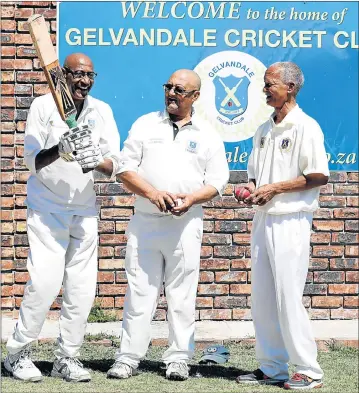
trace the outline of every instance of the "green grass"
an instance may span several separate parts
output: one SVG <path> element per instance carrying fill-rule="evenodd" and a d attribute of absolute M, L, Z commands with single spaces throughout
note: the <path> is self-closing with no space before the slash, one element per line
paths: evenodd
<path fill-rule="evenodd" d="M 108 322 L 112 322 L 117 320 L 116 316 L 113 312 L 105 310 L 101 307 L 100 301 L 96 301 L 98 302 L 95 302 L 91 309 L 88 319 L 89 324 L 90 323 L 95 323 L 100 322 L 98 323 Z"/>
<path fill-rule="evenodd" d="M 33 384 L 25 383 L 12 379 L 2 366 L 2 383 L 1 390 L 8 393 L 57 393 L 62 392 L 105 393 L 130 393 L 141 392 L 170 393 L 245 392 L 258 393 L 265 392 L 271 393 L 280 392 L 284 393 L 284 390 L 276 387 L 262 386 L 240 386 L 235 383 L 235 377 L 247 370 L 251 370 L 257 367 L 253 348 L 247 345 L 233 344 L 228 345 L 231 353 L 230 362 L 223 366 L 202 366 L 197 364 L 202 352 L 197 350 L 193 360 L 191 370 L 191 378 L 183 382 L 168 381 L 164 377 L 164 369 L 160 359 L 165 348 L 151 347 L 148 352 L 146 359 L 141 363 L 139 375 L 126 380 L 115 380 L 106 378 L 106 372 L 113 363 L 113 358 L 116 348 L 90 344 L 85 341 L 81 353 L 81 359 L 85 366 L 91 370 L 93 379 L 90 383 L 74 384 L 49 377 L 52 367 L 54 344 L 40 344 L 33 347 L 33 358 L 45 377 L 41 383 Z M 329 352 L 319 352 L 319 361 L 325 372 L 325 385 L 319 392 L 335 392 L 358 393 L 358 350 L 351 348 L 337 347 L 331 348 L 329 345 Z M 2 343 L 2 362 L 6 354 L 5 345 Z M 92 339 L 96 337 L 88 337 Z"/>

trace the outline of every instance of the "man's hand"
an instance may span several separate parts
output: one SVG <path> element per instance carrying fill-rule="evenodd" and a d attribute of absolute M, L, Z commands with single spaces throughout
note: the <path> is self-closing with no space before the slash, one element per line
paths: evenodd
<path fill-rule="evenodd" d="M 74 152 L 74 155 L 76 160 L 80 165 L 83 169 L 90 169 L 90 170 L 94 169 L 100 164 L 105 161 L 104 160 L 100 148 L 97 146 L 90 146 L 83 149 L 80 149 Z"/>
<path fill-rule="evenodd" d="M 174 195 L 170 193 L 165 191 L 154 190 L 149 194 L 148 198 L 150 202 L 157 206 L 160 212 L 164 212 L 166 213 L 172 209 L 175 205 L 175 199 Z"/>
<path fill-rule="evenodd" d="M 248 204 L 249 203 L 255 204 L 261 206 L 262 206 L 269 202 L 276 194 L 277 196 L 277 190 L 275 185 L 273 184 L 267 184 L 260 187 L 255 191 L 247 198 L 246 198 L 244 202 Z"/>
<path fill-rule="evenodd" d="M 190 194 L 176 194 L 175 199 L 179 199 L 183 202 L 180 204 L 175 206 L 171 211 L 172 214 L 176 216 L 180 216 L 184 214 L 193 206 L 195 202 L 194 197 Z"/>
<path fill-rule="evenodd" d="M 60 157 L 66 161 L 74 161 L 75 159 L 72 152 L 82 149 L 86 148 L 92 145 L 91 131 L 86 124 L 85 126 L 73 128 L 63 134 L 60 138 L 58 145 L 58 149 Z"/>

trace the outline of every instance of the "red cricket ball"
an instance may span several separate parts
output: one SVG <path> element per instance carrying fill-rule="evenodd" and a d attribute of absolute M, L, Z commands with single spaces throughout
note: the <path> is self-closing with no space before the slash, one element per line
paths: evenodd
<path fill-rule="evenodd" d="M 238 200 L 242 201 L 250 196 L 251 194 L 246 188 L 242 187 L 238 187 L 235 191 L 235 195 Z"/>

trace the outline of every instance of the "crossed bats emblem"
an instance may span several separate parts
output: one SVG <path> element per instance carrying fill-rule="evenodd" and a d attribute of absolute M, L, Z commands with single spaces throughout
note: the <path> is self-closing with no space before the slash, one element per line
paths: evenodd
<path fill-rule="evenodd" d="M 220 105 L 223 107 L 232 99 L 232 100 L 237 107 L 240 107 L 241 105 L 240 101 L 239 101 L 235 95 L 236 92 L 240 84 L 242 83 L 243 79 L 240 79 L 236 85 L 231 89 L 223 82 L 221 78 L 218 78 L 220 83 L 221 83 L 225 90 L 225 91 L 227 94 L 222 101 Z"/>

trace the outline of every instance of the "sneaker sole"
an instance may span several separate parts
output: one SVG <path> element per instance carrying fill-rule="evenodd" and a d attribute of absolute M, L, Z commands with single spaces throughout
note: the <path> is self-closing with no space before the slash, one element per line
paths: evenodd
<path fill-rule="evenodd" d="M 319 388 L 323 387 L 323 382 L 312 382 L 310 385 L 302 387 L 292 386 L 285 384 L 284 383 L 284 388 L 287 390 L 307 390 Z"/>
<path fill-rule="evenodd" d="M 239 384 L 254 385 L 283 385 L 285 381 L 249 381 L 237 380 L 236 378 L 236 382 Z"/>
<path fill-rule="evenodd" d="M 180 381 L 184 381 L 188 379 L 188 377 L 184 377 L 176 373 L 172 373 L 171 375 L 167 377 L 167 376 L 165 377 L 169 380 Z"/>
<path fill-rule="evenodd" d="M 120 376 L 116 374 L 108 373 L 107 374 L 107 378 L 112 379 L 127 379 L 131 377 L 132 377 L 132 375 L 124 376 Z"/>
<path fill-rule="evenodd" d="M 91 381 L 91 377 L 86 377 L 72 378 L 65 376 L 64 375 L 53 370 L 52 369 L 51 376 L 51 377 L 64 379 L 65 381 L 70 382 L 87 382 Z"/>
<path fill-rule="evenodd" d="M 19 378 L 19 377 L 14 375 L 11 366 L 6 362 L 4 362 L 4 366 L 7 371 L 12 375 L 14 379 L 19 380 L 25 382 L 41 382 L 43 378 L 43 376 L 42 375 L 28 378 L 28 379 Z"/>

